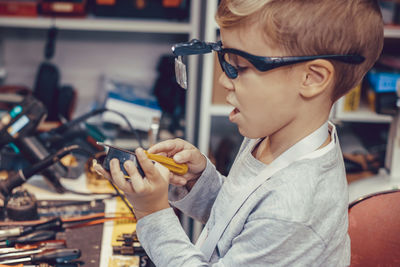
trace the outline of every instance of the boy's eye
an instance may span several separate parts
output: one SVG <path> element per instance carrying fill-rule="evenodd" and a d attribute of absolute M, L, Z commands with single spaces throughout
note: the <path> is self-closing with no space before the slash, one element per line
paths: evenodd
<path fill-rule="evenodd" d="M 243 71 L 247 70 L 248 67 L 246 66 L 234 66 L 237 70 L 239 72 L 245 72 Z"/>
<path fill-rule="evenodd" d="M 224 55 L 224 57 L 225 61 L 234 67 L 238 72 L 242 72 L 248 69 L 250 63 L 245 59 L 237 55 L 228 53 Z"/>

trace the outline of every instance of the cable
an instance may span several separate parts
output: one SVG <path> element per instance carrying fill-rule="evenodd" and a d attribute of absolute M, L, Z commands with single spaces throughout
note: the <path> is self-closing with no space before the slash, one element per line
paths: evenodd
<path fill-rule="evenodd" d="M 131 213 L 109 212 L 110 213 L 98 212 L 100 213 L 95 213 L 87 215 L 83 215 L 72 217 L 61 218 L 62 222 L 65 223 L 80 223 L 89 221 L 102 219 L 107 218 L 125 218 Z M 38 219 L 40 220 L 22 221 L 0 221 L 0 227 L 7 226 L 34 226 L 34 225 L 46 223 L 50 219 Z M 131 217 L 127 218 L 133 219 L 135 219 Z M 120 215 L 118 216 L 115 215 Z"/>
<path fill-rule="evenodd" d="M 138 132 L 132 125 L 125 115 L 117 111 L 108 109 L 106 108 L 99 108 L 101 109 L 96 109 L 89 112 L 79 117 L 64 124 L 55 129 L 50 131 L 52 133 L 60 134 L 61 133 L 75 125 L 84 121 L 94 116 L 101 114 L 105 112 L 111 112 L 116 114 L 122 118 L 127 124 L 130 130 L 135 136 L 138 141 L 140 147 L 143 147 L 143 144 Z"/>
<path fill-rule="evenodd" d="M 131 217 L 108 217 L 110 218 L 105 218 L 88 221 L 89 222 L 79 223 L 75 224 L 66 226 L 65 228 L 70 229 L 78 228 L 88 226 L 100 224 L 102 224 L 109 221 L 123 220 L 127 220 L 136 222 L 136 219 Z"/>
<path fill-rule="evenodd" d="M 136 217 L 132 208 L 128 202 L 125 197 L 119 190 L 112 181 L 108 180 L 109 182 L 115 190 L 118 195 L 130 211 L 132 214 L 134 219 L 136 219 Z"/>

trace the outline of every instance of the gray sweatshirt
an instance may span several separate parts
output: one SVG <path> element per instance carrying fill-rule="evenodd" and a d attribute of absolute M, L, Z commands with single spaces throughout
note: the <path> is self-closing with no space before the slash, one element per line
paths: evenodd
<path fill-rule="evenodd" d="M 332 141 L 325 147 L 309 154 L 304 158 L 277 172 L 250 196 L 232 219 L 219 241 L 210 262 L 206 260 L 199 248 L 190 242 L 172 208 L 162 210 L 147 216 L 139 220 L 136 228 L 140 242 L 156 266 L 348 266 L 350 262 L 350 240 L 347 233 L 348 221 L 347 213 L 348 197 L 347 184 L 342 156 L 335 128 L 331 125 L 331 133 Z M 202 175 L 189 193 L 184 187 L 170 187 L 170 203 L 186 214 L 204 223 L 208 231 L 224 216 L 224 212 L 235 196 L 266 166 L 253 157 L 251 152 L 259 140 L 254 140 L 245 138 L 228 177 L 221 176 L 209 161 Z"/>

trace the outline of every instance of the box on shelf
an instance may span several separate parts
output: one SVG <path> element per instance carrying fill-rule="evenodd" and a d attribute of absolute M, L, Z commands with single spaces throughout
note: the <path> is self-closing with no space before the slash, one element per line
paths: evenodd
<path fill-rule="evenodd" d="M 344 98 L 344 103 L 343 110 L 347 112 L 350 111 L 355 111 L 359 108 L 361 95 L 361 84 L 360 84 L 354 88 L 347 93 Z"/>
<path fill-rule="evenodd" d="M 99 89 L 97 93 L 96 107 L 104 107 L 124 114 L 134 128 L 143 131 L 147 132 L 150 128 L 154 119 L 160 120 L 162 113 L 161 108 L 156 98 L 151 92 L 151 88 L 142 81 L 137 80 L 133 80 L 117 75 L 112 76 L 108 75 L 104 75 L 100 77 Z M 105 112 L 102 117 L 102 121 L 120 125 L 125 129 L 130 130 L 125 120 L 117 114 L 112 112 Z"/>
<path fill-rule="evenodd" d="M 369 105 L 376 113 L 381 114 L 394 115 L 397 110 L 397 105 L 396 107 L 398 97 L 396 91 L 400 83 L 400 73 L 382 72 L 374 71 L 370 71 L 367 75 L 367 77 L 370 87 L 368 94 Z"/>
<path fill-rule="evenodd" d="M 162 113 L 161 109 L 158 104 L 155 98 L 151 97 L 143 98 L 129 99 L 125 99 L 120 95 L 114 92 L 109 92 L 108 96 L 105 103 L 105 106 L 107 109 L 119 111 L 125 115 L 133 127 L 136 129 L 144 131 L 149 131 L 152 123 L 154 119 L 160 120 Z M 103 116 L 103 120 L 107 122 L 117 123 L 123 126 L 128 129 L 127 124 L 121 117 L 114 113 L 106 112 Z"/>
<path fill-rule="evenodd" d="M 189 21 L 190 4 L 190 0 L 132 0 L 128 1 L 126 0 L 94 0 L 94 2 L 90 8 L 92 13 L 97 16 L 114 17 L 146 18 L 159 19 L 167 19 L 185 21 Z"/>
<path fill-rule="evenodd" d="M 76 17 L 83 17 L 87 15 L 87 0 L 40 0 L 39 7 L 39 12 L 44 15 Z"/>
<path fill-rule="evenodd" d="M 38 0 L 0 0 L 0 15 L 3 16 L 18 16 L 31 17 L 35 17 L 37 16 Z"/>
<path fill-rule="evenodd" d="M 369 83 L 374 92 L 378 93 L 389 92 L 396 92 L 396 85 L 398 81 L 399 79 L 400 81 L 400 73 L 388 72 L 371 71 L 367 73 L 367 78 Z"/>

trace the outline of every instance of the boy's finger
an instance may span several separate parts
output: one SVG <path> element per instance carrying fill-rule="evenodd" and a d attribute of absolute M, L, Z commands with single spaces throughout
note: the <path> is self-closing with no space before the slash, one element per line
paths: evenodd
<path fill-rule="evenodd" d="M 198 160 L 199 160 L 199 153 L 195 153 L 194 154 L 195 150 L 184 150 L 177 153 L 173 156 L 174 161 L 178 163 L 182 163 L 195 162 Z"/>
<path fill-rule="evenodd" d="M 172 156 L 178 152 L 184 149 L 185 149 L 185 143 L 183 140 L 179 139 L 175 139 L 173 140 L 167 140 L 154 145 L 150 148 L 149 147 L 148 152 L 153 154 L 166 153 L 165 157 L 166 156 Z"/>
<path fill-rule="evenodd" d="M 132 187 L 135 192 L 139 193 L 143 191 L 145 187 L 144 180 L 137 169 L 133 161 L 132 161 L 129 160 L 124 163 L 124 166 L 130 177 Z"/>
<path fill-rule="evenodd" d="M 127 182 L 126 182 L 124 173 L 121 171 L 119 161 L 119 160 L 115 158 L 110 161 L 110 170 L 112 178 L 112 179 L 117 187 L 122 188 L 120 189 L 124 190 Z"/>
<path fill-rule="evenodd" d="M 170 172 L 168 168 L 167 168 L 161 164 L 157 162 L 155 162 L 154 166 L 155 166 L 157 178 L 160 174 L 163 177 L 167 178 L 169 182 L 170 177 L 172 176 L 172 172 Z"/>
<path fill-rule="evenodd" d="M 109 173 L 99 164 L 97 163 L 93 165 L 93 168 L 96 172 L 104 177 L 109 180 L 112 180 L 110 173 Z"/>
<path fill-rule="evenodd" d="M 138 148 L 135 152 L 140 165 L 145 173 L 148 180 L 152 180 L 156 179 L 159 175 L 159 174 L 153 163 L 147 156 L 144 152 L 142 148 Z"/>
<path fill-rule="evenodd" d="M 173 140 L 167 140 L 159 143 L 155 144 L 148 149 L 147 151 L 154 154 L 164 152 L 169 151 L 175 148 L 175 144 L 171 141 Z"/>
<path fill-rule="evenodd" d="M 177 186 L 181 186 L 185 185 L 187 181 L 185 181 L 187 180 L 176 176 L 172 176 L 174 177 L 171 177 L 169 183 Z"/>

